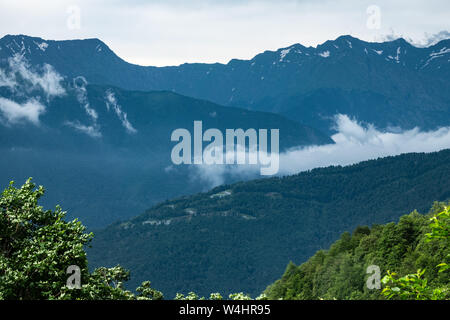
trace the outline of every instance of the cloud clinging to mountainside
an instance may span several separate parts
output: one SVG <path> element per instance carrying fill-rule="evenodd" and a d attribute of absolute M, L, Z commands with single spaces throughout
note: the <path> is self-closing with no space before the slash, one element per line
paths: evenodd
<path fill-rule="evenodd" d="M 346 115 L 338 114 L 335 118 L 337 133 L 332 136 L 334 144 L 292 148 L 285 152 L 280 153 L 280 167 L 278 175 L 288 175 L 320 167 L 325 167 L 333 165 L 350 165 L 366 160 L 412 152 L 432 152 L 450 148 L 450 127 L 444 127 L 429 131 L 422 131 L 418 128 L 407 130 L 398 130 L 394 132 L 378 129 L 372 125 L 364 126 L 355 119 L 351 119 Z M 193 165 L 192 170 L 192 175 L 203 180 L 210 188 L 226 182 L 227 177 L 238 178 L 259 177 L 259 166 L 255 165 Z"/>

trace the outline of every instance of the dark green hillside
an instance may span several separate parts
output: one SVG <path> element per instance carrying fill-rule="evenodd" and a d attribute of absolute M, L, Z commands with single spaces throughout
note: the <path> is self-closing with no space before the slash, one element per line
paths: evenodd
<path fill-rule="evenodd" d="M 299 266 L 289 263 L 283 276 L 273 284 L 268 287 L 265 292 L 269 299 L 379 299 L 384 297 L 380 290 L 367 288 L 366 281 L 372 273 L 367 274 L 367 267 L 371 265 L 377 265 L 380 269 L 382 277 L 388 271 L 395 272 L 402 276 L 416 273 L 418 269 L 426 269 L 423 277 L 428 280 L 427 285 L 432 288 L 445 288 L 450 289 L 450 280 L 448 272 L 440 272 L 436 266 L 446 260 L 450 250 L 446 241 L 428 241 L 426 234 L 430 232 L 430 218 L 442 211 L 442 204 L 436 203 L 428 215 L 422 215 L 415 211 L 408 215 L 402 216 L 397 224 L 392 222 L 384 225 L 375 225 L 371 228 L 367 227 L 358 227 L 351 234 L 346 232 L 327 250 L 318 251 L 315 255 Z"/>
<path fill-rule="evenodd" d="M 178 292 L 194 291 L 202 295 L 217 291 L 223 293 L 242 291 L 255 295 L 260 293 L 282 273 L 287 263 L 292 260 L 296 263 L 304 262 L 318 250 L 326 248 L 344 232 L 352 230 L 358 226 L 385 223 L 397 220 L 404 213 L 415 209 L 424 212 L 434 200 L 445 200 L 450 198 L 450 150 L 445 150 L 437 153 L 425 154 L 408 154 L 369 161 L 346 167 L 329 167 L 282 178 L 274 178 L 257 180 L 219 187 L 208 192 L 161 203 L 134 219 L 113 225 L 97 232 L 88 256 L 92 266 L 120 264 L 131 271 L 130 288 L 134 287 L 143 280 L 150 279 L 155 286 L 170 296 Z"/>
<path fill-rule="evenodd" d="M 87 85 L 86 90 L 86 100 L 99 117 L 94 123 L 78 100 L 78 93 L 69 85 L 66 89 L 66 95 L 49 100 L 45 113 L 41 115 L 39 126 L 25 122 L 4 126 L 2 113 L 0 111 L 0 164 L 4 169 L 0 171 L 0 184 L 6 184 L 12 180 L 23 182 L 30 176 L 47 187 L 49 197 L 44 200 L 44 205 L 53 206 L 58 203 L 67 208 L 70 218 L 80 218 L 88 227 L 100 228 L 122 219 L 127 219 L 160 201 L 187 194 L 191 194 L 206 190 L 203 182 L 191 179 L 188 166 L 171 167 L 171 150 L 176 143 L 171 141 L 171 133 L 178 128 L 185 128 L 192 132 L 194 120 L 202 120 L 204 132 L 207 128 L 232 129 L 280 129 L 280 150 L 294 146 L 333 143 L 331 139 L 317 130 L 300 124 L 275 114 L 221 106 L 207 101 L 190 98 L 171 92 L 152 92 L 128 91 L 108 86 Z M 117 102 L 136 132 L 132 133 L 127 131 L 111 106 L 108 110 L 106 102 L 107 93 L 113 93 Z M 96 130 L 100 136 L 93 137 L 70 126 L 68 122 L 80 123 Z M 16 92 L 0 87 L 0 97 L 16 101 Z M 37 97 L 41 93 L 35 89 Z"/>

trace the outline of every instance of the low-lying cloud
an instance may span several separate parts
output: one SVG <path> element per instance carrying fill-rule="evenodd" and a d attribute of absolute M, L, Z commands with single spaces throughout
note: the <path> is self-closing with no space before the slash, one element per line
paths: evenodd
<path fill-rule="evenodd" d="M 332 136 L 333 144 L 309 146 L 305 147 L 296 147 L 280 154 L 280 166 L 278 175 L 288 175 L 320 167 L 325 167 L 333 165 L 348 165 L 367 160 L 413 152 L 432 152 L 450 148 L 450 127 L 444 127 L 431 131 L 422 131 L 418 128 L 402 131 L 396 130 L 395 132 L 377 129 L 372 125 L 364 126 L 355 119 L 351 119 L 346 115 L 339 114 L 335 118 L 335 124 L 337 133 Z M 193 165 L 193 178 L 199 178 L 211 187 L 225 183 L 227 178 L 242 179 L 259 177 L 259 165 L 206 165 Z"/>
<path fill-rule="evenodd" d="M 445 127 L 437 129 L 433 131 L 422 131 L 418 128 L 397 132 L 391 132 L 378 130 L 372 125 L 364 127 L 355 120 L 350 119 L 347 115 L 338 115 L 336 118 L 336 125 L 339 132 L 331 137 L 336 144 L 298 148 L 289 151 L 280 155 L 280 173 L 285 174 L 290 174 L 318 167 L 323 167 L 331 165 L 347 165 L 352 164 L 366 160 L 412 152 L 429 152 L 438 151 L 443 149 L 450 148 L 450 127 Z"/>
<path fill-rule="evenodd" d="M 0 97 L 0 110 L 4 118 L 6 118 L 7 124 L 14 124 L 18 123 L 22 121 L 28 121 L 36 125 L 40 124 L 39 123 L 39 116 L 45 112 L 45 106 L 35 99 L 31 99 L 26 102 L 22 104 L 13 101 L 2 97 Z"/>
<path fill-rule="evenodd" d="M 129 121 L 127 117 L 127 113 L 123 111 L 121 107 L 118 103 L 116 98 L 114 94 L 110 89 L 106 93 L 106 106 L 108 111 L 112 108 L 121 122 L 123 127 L 125 128 L 128 133 L 133 134 L 137 132 L 137 131 L 132 125 Z"/>
<path fill-rule="evenodd" d="M 44 64 L 40 70 L 36 70 L 32 69 L 28 62 L 22 55 L 17 54 L 8 59 L 8 66 L 4 69 L 0 69 L 0 87 L 5 87 L 13 93 L 13 96 L 23 97 L 25 93 L 29 96 L 35 95 L 24 102 L 15 101 L 4 97 L 0 97 L 0 120 L 5 124 L 10 125 L 22 122 L 30 122 L 35 125 L 39 125 L 39 118 L 41 114 L 45 113 L 46 109 L 45 105 L 40 102 L 40 94 L 33 90 L 41 90 L 47 101 L 54 97 L 64 95 L 66 92 L 61 83 L 63 80 L 62 76 L 54 70 L 52 66 Z"/>
<path fill-rule="evenodd" d="M 73 128 L 94 138 L 100 138 L 102 135 L 97 126 L 93 125 L 85 125 L 81 123 L 78 121 L 66 121 L 65 124 L 66 125 Z"/>
<path fill-rule="evenodd" d="M 98 116 L 97 112 L 92 108 L 90 106 L 87 95 L 87 91 L 86 87 L 87 85 L 87 81 L 83 76 L 79 76 L 75 78 L 74 77 L 73 82 L 74 88 L 76 92 L 76 94 L 77 100 L 84 109 L 86 113 L 95 124 L 97 122 Z"/>
<path fill-rule="evenodd" d="M 427 47 L 432 46 L 443 40 L 446 40 L 450 38 L 450 32 L 446 30 L 442 30 L 436 33 L 430 34 L 425 32 L 423 37 L 414 39 L 402 34 L 398 34 L 393 30 L 391 28 L 390 33 L 376 37 L 377 42 L 392 41 L 402 38 L 409 42 L 412 46 L 423 48 Z"/>
<path fill-rule="evenodd" d="M 52 66 L 48 64 L 44 64 L 39 72 L 31 68 L 26 58 L 19 54 L 15 54 L 14 56 L 8 59 L 9 69 L 9 74 L 3 73 L 3 78 L 4 80 L 3 85 L 13 88 L 20 86 L 18 89 L 23 89 L 24 86 L 27 90 L 41 88 L 48 98 L 57 96 L 61 96 L 65 94 L 65 90 L 61 84 L 63 77 L 57 72 L 56 72 Z M 18 77 L 24 81 L 23 85 L 19 85 Z M 2 77 L 0 74 L 0 86 Z"/>
<path fill-rule="evenodd" d="M 0 70 L 0 87 L 4 87 L 13 88 L 17 85 L 15 78 L 15 77 L 1 69 Z"/>
<path fill-rule="evenodd" d="M 100 130 L 100 127 L 97 122 L 98 118 L 98 114 L 96 110 L 91 107 L 89 102 L 86 88 L 88 83 L 86 79 L 82 76 L 78 76 L 73 79 L 73 88 L 75 91 L 76 97 L 78 102 L 88 116 L 90 120 L 91 124 L 82 124 L 79 120 L 73 121 L 66 121 L 64 124 L 88 135 L 93 138 L 99 138 L 103 135 Z"/>

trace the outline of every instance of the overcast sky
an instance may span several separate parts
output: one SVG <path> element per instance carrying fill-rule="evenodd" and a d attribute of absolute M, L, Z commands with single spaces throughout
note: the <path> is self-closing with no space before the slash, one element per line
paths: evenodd
<path fill-rule="evenodd" d="M 296 43 L 313 46 L 344 34 L 349 34 L 368 41 L 378 41 L 391 37 L 403 36 L 419 43 L 425 43 L 427 39 L 441 31 L 450 31 L 450 1 L 446 0 L 377 0 L 373 1 L 359 0 L 276 0 L 243 1 L 231 0 L 157 0 L 153 1 L 133 0 L 124 1 L 112 0 L 80 0 L 36 1 L 0 0 L 0 37 L 9 34 L 23 34 L 50 39 L 66 39 L 99 38 L 122 58 L 129 62 L 144 65 L 176 65 L 186 62 L 227 62 L 233 58 L 248 59 L 265 50 L 273 50 Z"/>

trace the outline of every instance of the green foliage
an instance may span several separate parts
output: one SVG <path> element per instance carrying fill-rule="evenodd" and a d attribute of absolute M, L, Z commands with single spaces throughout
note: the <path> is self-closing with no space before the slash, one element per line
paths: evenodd
<path fill-rule="evenodd" d="M 219 293 L 211 293 L 210 296 L 210 300 L 223 300 L 223 298 L 221 294 Z"/>
<path fill-rule="evenodd" d="M 416 212 L 401 217 L 398 223 L 357 227 L 352 234 L 346 232 L 327 250 L 320 250 L 306 262 L 299 266 L 290 261 L 282 278 L 271 285 L 257 299 L 383 299 L 447 299 L 449 295 L 448 261 L 449 255 L 449 206 L 436 202 L 427 217 Z M 137 295 L 124 288 L 124 283 L 130 279 L 130 273 L 119 265 L 112 268 L 100 267 L 89 273 L 86 254 L 84 248 L 93 237 L 92 233 L 86 233 L 85 228 L 78 220 L 64 221 L 65 213 L 58 207 L 53 211 L 44 209 L 37 204 L 44 192 L 43 187 L 36 188 L 29 178 L 21 188 L 15 188 L 12 182 L 3 192 L 0 198 L 0 299 L 114 299 L 163 300 L 163 293 L 152 288 L 149 281 L 145 281 L 136 289 Z M 384 290 L 369 290 L 366 285 L 366 270 L 369 265 L 378 265 L 387 275 L 382 279 Z M 77 265 L 81 271 L 81 287 L 77 289 L 68 289 L 66 269 L 71 265 Z M 206 300 L 193 291 L 185 296 L 179 293 L 174 297 L 178 300 Z M 228 294 L 230 300 L 251 300 L 250 295 L 241 292 Z M 209 300 L 222 300 L 223 296 L 217 292 L 209 295 Z M 399 270 L 395 274 L 388 270 Z M 407 274 L 400 278 L 397 274 Z"/>
<path fill-rule="evenodd" d="M 121 267 L 117 265 L 116 267 L 110 268 L 101 267 L 96 269 L 83 281 L 80 290 L 64 288 L 64 294 L 61 298 L 65 299 L 100 300 L 129 300 L 135 298 L 133 293 L 123 288 L 123 283 L 129 279 L 129 272 Z"/>
<path fill-rule="evenodd" d="M 11 182 L 8 188 L 3 191 L 0 202 L 0 299 L 16 298 L 25 299 L 48 299 L 57 298 L 62 295 L 62 289 L 66 283 L 66 268 L 70 265 L 77 265 L 83 270 L 82 278 L 87 278 L 87 260 L 83 247 L 91 239 L 92 235 L 84 233 L 84 228 L 79 221 L 64 222 L 64 213 L 59 206 L 53 211 L 44 209 L 36 204 L 44 192 L 43 186 L 34 191 L 34 185 L 29 178 L 20 189 L 16 189 Z"/>
<path fill-rule="evenodd" d="M 195 293 L 191 292 L 186 296 L 180 293 L 176 293 L 175 300 L 206 300 L 205 297 L 201 297 Z M 238 292 L 240 293 L 235 293 L 229 294 L 229 299 L 232 300 L 253 300 L 248 294 L 244 294 L 243 292 Z M 209 299 L 210 300 L 223 300 L 223 296 L 219 293 L 211 293 Z M 265 300 L 266 296 L 263 294 L 259 296 L 254 300 L 264 300 Z"/>
<path fill-rule="evenodd" d="M 162 293 L 159 291 L 152 288 L 151 289 L 151 285 L 150 281 L 145 281 L 135 290 L 138 292 L 137 299 L 140 300 L 161 300 L 164 298 Z"/>
<path fill-rule="evenodd" d="M 49 210 L 45 211 L 38 205 L 38 201 L 44 193 L 42 185 L 37 190 L 29 178 L 20 189 L 15 188 L 12 182 L 2 194 L 0 202 L 0 299 L 29 299 L 98 300 L 102 299 L 121 300 L 160 300 L 164 298 L 161 292 L 152 288 L 150 281 L 145 281 L 136 289 L 137 295 L 124 289 L 124 283 L 130 279 L 130 273 L 119 265 L 111 268 L 99 267 L 89 274 L 86 255 L 84 248 L 93 237 L 93 233 L 85 234 L 85 227 L 77 220 L 68 222 L 64 221 L 65 213 L 58 206 L 55 211 Z M 81 270 L 81 286 L 77 289 L 70 289 L 67 285 L 67 277 L 66 270 L 69 265 L 77 265 Z M 177 293 L 175 300 L 205 300 L 191 291 L 187 296 Z M 229 294 L 231 300 L 251 300 L 250 296 L 242 293 Z M 209 300 L 223 300 L 222 295 L 218 293 L 212 293 Z"/>
<path fill-rule="evenodd" d="M 12 299 L 16 300 L 29 299 L 137 299 L 161 299 L 163 294 L 150 288 L 150 282 L 143 283 L 137 296 L 123 288 L 123 282 L 129 280 L 129 272 L 119 266 L 111 268 L 99 267 L 89 274 L 87 259 L 84 246 L 88 244 L 92 237 L 92 233 L 85 233 L 85 227 L 77 220 L 67 222 L 64 220 L 65 214 L 59 206 L 53 211 L 44 209 L 38 205 L 38 201 L 44 193 L 42 185 L 37 190 L 29 178 L 21 188 L 15 188 L 12 182 L 3 192 L 0 198 L 0 299 Z M 66 286 L 68 277 L 65 270 L 72 265 L 79 266 L 81 273 L 81 289 L 71 289 Z"/>
<path fill-rule="evenodd" d="M 205 300 L 205 298 L 203 297 L 199 297 L 196 293 L 192 292 L 189 292 L 186 296 L 180 293 L 177 293 L 174 299 L 177 300 Z"/>
<path fill-rule="evenodd" d="M 444 222 L 447 218 L 446 214 L 440 214 L 444 207 L 444 203 L 435 203 L 429 214 L 425 216 L 420 214 L 415 211 L 408 215 L 402 216 L 397 224 L 393 223 L 382 225 L 375 225 L 371 228 L 365 227 L 357 227 L 353 234 L 345 233 L 326 251 L 322 250 L 318 252 L 306 262 L 297 267 L 291 262 L 282 277 L 267 288 L 265 292 L 270 299 L 378 299 L 389 298 L 412 299 L 442 299 L 448 297 L 449 277 L 443 272 L 439 272 L 436 267 L 449 253 L 448 242 L 440 236 L 447 227 Z M 384 290 L 369 289 L 366 284 L 366 280 L 369 276 L 366 272 L 369 265 L 378 265 L 382 273 L 388 272 L 386 277 L 382 279 L 385 286 Z M 396 274 L 407 274 L 399 279 Z M 429 238 L 443 240 L 430 242 Z M 391 273 L 387 270 L 398 270 L 398 273 Z"/>
<path fill-rule="evenodd" d="M 383 277 L 382 282 L 386 286 L 382 292 L 388 299 L 398 298 L 404 300 L 441 300 L 446 298 L 445 290 L 437 288 L 433 289 L 428 286 L 428 281 L 422 277 L 426 270 L 418 270 L 416 274 L 411 274 L 398 278 L 396 273 L 388 271 L 386 276 Z"/>
<path fill-rule="evenodd" d="M 443 211 L 432 217 L 430 226 L 431 228 L 431 232 L 425 235 L 431 240 L 435 239 L 444 240 L 450 242 L 450 207 L 445 207 Z"/>
<path fill-rule="evenodd" d="M 447 298 L 449 294 L 448 284 L 442 287 L 432 288 L 428 283 L 427 279 L 422 278 L 426 270 L 419 270 L 414 274 L 408 274 L 399 278 L 396 277 L 396 273 L 388 271 L 386 276 L 383 277 L 382 281 L 385 286 L 382 292 L 388 299 L 398 298 L 403 299 L 430 300 L 439 300 Z M 449 228 L 450 230 L 450 207 L 445 206 L 443 211 L 436 214 L 430 219 L 430 226 L 431 232 L 425 234 L 427 243 L 433 240 L 443 241 L 447 249 L 450 243 Z M 449 269 L 448 262 L 443 262 L 438 264 L 439 272 L 443 272 Z M 444 257 L 448 260 L 449 254 Z"/>
<path fill-rule="evenodd" d="M 425 212 L 434 200 L 444 201 L 450 197 L 450 149 L 438 153 L 424 154 L 408 154 L 359 163 L 353 166 L 321 168 L 286 177 L 275 177 L 221 186 L 210 191 L 163 202 L 155 206 L 136 218 L 118 223 L 97 231 L 88 255 L 91 266 L 114 265 L 118 263 L 131 271 L 132 278 L 126 287 L 135 288 L 144 280 L 151 279 L 153 285 L 170 297 L 175 296 L 176 292 L 194 292 L 206 297 L 212 292 L 220 292 L 227 297 L 230 293 L 242 291 L 254 296 L 259 294 L 283 272 L 287 262 L 303 263 L 321 249 L 328 248 L 345 231 L 351 231 L 360 226 L 385 223 L 398 220 L 400 216 L 415 209 Z M 369 236 L 371 230 L 367 227 L 360 228 L 340 242 L 341 248 L 333 249 L 337 255 L 335 263 L 336 267 L 363 278 L 366 270 L 354 258 L 352 250 L 361 240 L 365 246 L 355 249 L 360 256 L 380 237 L 385 250 L 374 255 L 374 259 L 388 261 L 386 268 L 398 271 L 396 261 L 402 258 L 409 244 L 420 233 L 420 226 L 411 218 L 403 220 L 400 229 L 393 224 L 372 232 L 377 236 Z M 312 292 L 313 288 L 305 285 L 305 297 L 323 297 L 324 292 Z M 337 291 L 329 294 L 343 296 L 350 291 L 344 282 Z M 421 265 L 434 266 L 425 260 L 432 256 L 419 257 Z M 363 287 L 364 281 L 353 279 L 351 286 Z M 339 250 L 347 250 L 347 256 L 338 254 Z M 409 272 L 415 272 L 418 268 L 407 268 Z M 411 255 L 409 264 L 416 263 Z M 344 274 L 339 276 L 342 282 L 345 278 Z M 317 281 L 326 281 L 318 277 Z M 433 271 L 427 267 L 427 272 Z"/>
<path fill-rule="evenodd" d="M 234 293 L 229 295 L 229 298 L 232 300 L 252 300 L 250 296 L 241 292 L 237 293 Z"/>

